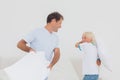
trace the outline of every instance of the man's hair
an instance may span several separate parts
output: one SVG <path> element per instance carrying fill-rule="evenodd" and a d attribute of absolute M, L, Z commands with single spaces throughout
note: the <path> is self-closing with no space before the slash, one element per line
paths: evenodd
<path fill-rule="evenodd" d="M 60 13 L 56 12 L 54 12 L 50 13 L 47 17 L 47 23 L 49 23 L 53 20 L 51 19 L 55 19 L 56 21 L 56 22 L 60 20 L 61 19 L 63 19 L 63 17 Z"/>

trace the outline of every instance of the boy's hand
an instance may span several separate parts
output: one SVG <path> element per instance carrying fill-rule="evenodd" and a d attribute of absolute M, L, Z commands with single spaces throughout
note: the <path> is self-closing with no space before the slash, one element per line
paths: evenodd
<path fill-rule="evenodd" d="M 99 59 L 97 59 L 96 63 L 99 67 L 101 64 L 101 60 Z"/>
<path fill-rule="evenodd" d="M 77 47 L 78 49 L 79 43 L 78 41 L 75 45 L 76 49 Z"/>

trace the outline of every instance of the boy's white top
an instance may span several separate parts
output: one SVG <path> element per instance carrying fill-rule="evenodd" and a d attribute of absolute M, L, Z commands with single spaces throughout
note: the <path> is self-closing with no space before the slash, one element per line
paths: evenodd
<path fill-rule="evenodd" d="M 58 48 L 58 38 L 56 34 L 55 33 L 51 33 L 44 27 L 40 28 L 38 28 L 34 30 L 30 33 L 25 36 L 24 37 L 23 39 L 29 44 L 31 48 L 32 48 L 36 51 L 44 51 L 45 52 L 45 56 L 47 60 L 51 61 L 53 54 L 53 52 L 54 48 Z"/>
<path fill-rule="evenodd" d="M 96 46 L 91 43 L 86 43 L 88 42 L 80 44 L 80 46 L 83 53 L 84 51 L 83 58 L 83 68 L 82 66 L 83 71 L 83 75 L 89 75 L 94 74 L 98 74 L 98 67 L 96 63 L 97 57 L 97 50 Z"/>

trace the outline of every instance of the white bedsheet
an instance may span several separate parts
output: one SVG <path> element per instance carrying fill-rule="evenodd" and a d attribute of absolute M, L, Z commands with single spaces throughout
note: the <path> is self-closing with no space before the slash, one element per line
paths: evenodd
<path fill-rule="evenodd" d="M 43 52 L 37 52 L 35 53 L 29 53 L 17 62 L 14 64 L 4 69 L 10 78 L 10 80 L 44 80 L 48 75 L 50 70 L 46 67 L 48 66 L 50 62 L 45 59 L 45 53 Z"/>

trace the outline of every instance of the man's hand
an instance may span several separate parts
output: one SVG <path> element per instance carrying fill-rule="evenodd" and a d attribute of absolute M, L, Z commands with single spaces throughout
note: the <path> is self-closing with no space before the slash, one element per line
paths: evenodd
<path fill-rule="evenodd" d="M 51 64 L 50 64 L 46 67 L 49 68 L 51 71 L 52 69 L 53 65 Z"/>
<path fill-rule="evenodd" d="M 29 53 L 32 53 L 30 52 L 35 53 L 37 52 L 33 49 L 31 48 L 30 48 Z"/>

